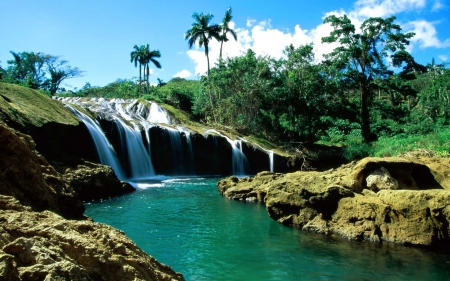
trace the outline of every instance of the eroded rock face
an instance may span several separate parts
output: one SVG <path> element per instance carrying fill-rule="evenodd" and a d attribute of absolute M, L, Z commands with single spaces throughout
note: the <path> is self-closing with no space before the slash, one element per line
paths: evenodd
<path fill-rule="evenodd" d="M 89 220 L 67 220 L 51 211 L 35 212 L 29 207 L 21 205 L 14 197 L 0 195 L 0 219 L 2 223 L 0 229 L 0 270 L 3 280 L 120 280 L 184 280 L 181 274 L 175 272 L 169 267 L 160 263 L 137 247 L 123 232 L 105 224 L 95 223 Z"/>
<path fill-rule="evenodd" d="M 74 167 L 60 166 L 56 169 L 61 172 L 63 178 L 67 185 L 71 186 L 80 197 L 82 200 L 86 201 L 96 199 L 107 198 L 135 191 L 135 188 L 128 183 L 119 180 L 111 167 L 105 165 L 84 161 L 82 163 Z"/>
<path fill-rule="evenodd" d="M 81 200 L 71 187 L 66 184 L 57 172 L 35 149 L 35 144 L 31 137 L 14 130 L 10 128 L 0 121 L 0 194 L 12 196 L 16 198 L 23 204 L 32 207 L 35 211 L 50 210 L 66 217 L 81 217 L 84 212 L 84 207 Z"/>
<path fill-rule="evenodd" d="M 432 165 L 428 166 L 428 160 L 415 161 L 401 158 L 366 158 L 359 162 L 354 162 L 326 172 L 299 172 L 288 174 L 261 173 L 253 178 L 240 179 L 232 177 L 218 183 L 218 191 L 228 198 L 249 201 L 257 199 L 265 203 L 269 216 L 282 224 L 306 230 L 329 234 L 338 234 L 348 239 L 355 240 L 387 241 L 409 245 L 432 247 L 450 247 L 449 229 L 450 211 L 450 185 L 447 177 L 442 177 L 450 171 L 450 159 L 432 160 Z M 377 188 L 375 193 L 368 186 L 367 177 L 383 166 L 398 183 L 399 190 Z"/>

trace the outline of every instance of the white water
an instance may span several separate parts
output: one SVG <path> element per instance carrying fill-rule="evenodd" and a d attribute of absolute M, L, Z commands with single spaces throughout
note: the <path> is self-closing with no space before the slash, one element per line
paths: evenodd
<path fill-rule="evenodd" d="M 274 172 L 274 153 L 271 149 L 269 152 L 270 171 L 270 172 Z"/>
<path fill-rule="evenodd" d="M 187 152 L 187 165 L 188 165 L 187 169 L 187 173 L 192 175 L 196 174 L 195 171 L 195 167 L 193 150 L 190 135 L 190 131 L 182 127 L 177 127 L 177 128 L 181 135 L 183 132 L 186 138 Z"/>
<path fill-rule="evenodd" d="M 153 166 L 150 156 L 146 149 L 145 149 L 140 131 L 138 127 L 132 128 L 130 127 L 117 117 L 116 119 L 118 127 L 122 140 L 121 144 L 125 146 L 124 149 L 126 149 L 131 170 L 131 179 L 140 179 L 147 178 L 155 176 L 155 172 Z"/>
<path fill-rule="evenodd" d="M 158 104 L 154 103 L 152 103 L 150 107 L 150 112 L 148 117 L 147 118 L 148 121 L 154 123 L 160 123 L 171 124 L 169 119 L 166 113 L 162 110 Z"/>
<path fill-rule="evenodd" d="M 116 174 L 119 179 L 124 180 L 126 177 L 124 172 L 121 166 L 116 153 L 114 149 L 102 131 L 97 123 L 89 117 L 83 113 L 68 105 L 65 105 L 81 119 L 88 129 L 91 136 L 94 142 L 101 164 L 107 165 L 112 167 Z"/>
<path fill-rule="evenodd" d="M 242 149 L 242 140 L 232 140 L 225 135 L 224 135 L 217 131 L 212 129 L 206 131 L 202 134 L 205 136 L 211 133 L 214 133 L 223 137 L 230 143 L 232 150 L 232 171 L 234 175 L 239 176 L 247 175 L 248 174 L 246 170 L 249 169 L 249 164 L 247 158 L 243 152 Z"/>

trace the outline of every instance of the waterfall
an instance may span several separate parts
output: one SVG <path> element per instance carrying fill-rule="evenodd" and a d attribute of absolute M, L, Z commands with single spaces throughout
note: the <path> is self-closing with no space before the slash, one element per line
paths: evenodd
<path fill-rule="evenodd" d="M 131 128 L 121 120 L 119 118 L 115 118 L 116 123 L 120 133 L 121 142 L 125 147 L 130 165 L 131 171 L 131 179 L 141 179 L 150 177 L 155 176 L 155 173 L 151 159 L 149 154 L 144 146 L 141 133 L 138 127 Z"/>
<path fill-rule="evenodd" d="M 184 161 L 182 145 L 180 133 L 177 130 L 169 128 L 164 128 L 167 133 L 169 137 L 170 143 L 173 168 L 173 170 L 176 174 L 180 175 L 185 173 L 184 166 Z"/>
<path fill-rule="evenodd" d="M 247 174 L 246 172 L 249 168 L 249 164 L 247 158 L 243 152 L 242 149 L 242 140 L 232 140 L 226 136 L 215 130 L 211 129 L 204 132 L 203 135 L 207 135 L 210 133 L 214 133 L 223 137 L 230 143 L 232 150 L 232 171 L 234 175 L 237 175 L 242 176 Z"/>
<path fill-rule="evenodd" d="M 233 174 L 236 175 L 243 176 L 241 175 L 246 175 L 246 167 L 248 167 L 249 166 L 248 161 L 245 155 L 242 151 L 242 141 L 240 140 L 229 140 L 229 141 L 232 146 L 232 154 L 233 170 Z"/>
<path fill-rule="evenodd" d="M 171 124 L 169 119 L 166 113 L 161 109 L 159 105 L 153 102 L 150 107 L 150 111 L 149 115 L 147 119 L 149 122 L 156 123 L 160 123 Z"/>
<path fill-rule="evenodd" d="M 89 117 L 83 113 L 68 105 L 66 105 L 69 109 L 77 115 L 86 126 L 93 140 L 101 163 L 105 165 L 111 166 L 114 171 L 119 179 L 124 180 L 126 177 L 124 172 L 121 166 L 116 153 L 114 149 L 102 131 L 97 123 Z"/>
<path fill-rule="evenodd" d="M 179 127 L 178 130 L 183 133 L 184 133 L 186 139 L 187 151 L 187 165 L 188 171 L 187 169 L 188 174 L 195 174 L 195 169 L 194 156 L 191 139 L 190 134 L 191 133 L 187 130 L 182 129 L 184 128 Z"/>
<path fill-rule="evenodd" d="M 271 149 L 269 152 L 268 150 L 269 154 L 270 170 L 270 172 L 274 172 L 274 153 Z"/>

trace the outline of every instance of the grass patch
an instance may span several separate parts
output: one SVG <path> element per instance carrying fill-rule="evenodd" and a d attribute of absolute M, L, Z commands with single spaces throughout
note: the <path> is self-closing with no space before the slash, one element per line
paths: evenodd
<path fill-rule="evenodd" d="M 19 124 L 24 127 L 33 126 L 40 127 L 47 123 L 54 122 L 71 125 L 78 125 L 77 119 L 59 102 L 53 100 L 48 96 L 38 91 L 17 85 L 0 82 L 0 118 L 8 123 L 13 122 Z"/>
<path fill-rule="evenodd" d="M 381 138 L 373 144 L 374 156 L 381 157 L 395 156 L 407 152 L 421 149 L 433 152 L 433 155 L 440 157 L 450 157 L 450 127 L 445 127 L 431 134 L 425 135 L 399 135 L 387 138 Z"/>

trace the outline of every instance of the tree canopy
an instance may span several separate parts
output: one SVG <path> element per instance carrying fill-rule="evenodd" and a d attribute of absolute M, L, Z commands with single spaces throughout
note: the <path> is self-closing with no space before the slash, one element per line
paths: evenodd
<path fill-rule="evenodd" d="M 40 89 L 48 91 L 50 95 L 54 95 L 58 90 L 62 82 L 67 79 L 82 76 L 83 72 L 77 68 L 70 67 L 67 61 L 60 58 L 60 56 L 55 56 L 38 52 L 18 52 L 18 53 L 11 51 L 13 59 L 7 61 L 8 65 L 7 69 L 3 71 L 2 80 L 6 82 L 23 85 L 35 89 Z"/>
<path fill-rule="evenodd" d="M 345 15 L 339 17 L 332 15 L 325 18 L 324 23 L 330 23 L 334 29 L 329 36 L 321 38 L 323 43 L 329 43 L 338 42 L 339 46 L 326 56 L 329 62 L 338 72 L 340 79 L 347 80 L 357 86 L 360 96 L 360 119 L 362 130 L 362 135 L 366 143 L 374 139 L 370 129 L 369 100 L 370 97 L 378 87 L 377 80 L 386 78 L 393 73 L 388 64 L 386 58 L 390 58 L 393 62 L 394 67 L 402 66 L 401 64 L 411 58 L 405 50 L 405 46 L 409 44 L 409 39 L 414 36 L 414 33 L 409 33 L 403 34 L 399 25 L 394 23 L 396 18 L 393 16 L 385 19 L 379 18 L 370 18 L 364 21 L 360 27 L 359 33 L 349 18 Z"/>

